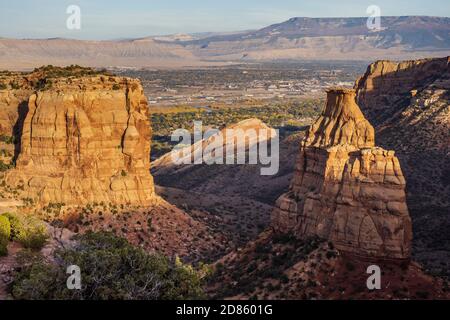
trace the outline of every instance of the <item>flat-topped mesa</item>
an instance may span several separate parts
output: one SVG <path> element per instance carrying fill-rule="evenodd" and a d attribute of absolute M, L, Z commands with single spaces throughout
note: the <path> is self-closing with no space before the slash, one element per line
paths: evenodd
<path fill-rule="evenodd" d="M 394 151 L 388 151 L 374 146 L 374 129 L 364 117 L 355 101 L 355 90 L 339 89 L 328 90 L 328 99 L 324 112 L 312 126 L 301 146 L 290 191 L 278 199 L 277 206 L 272 215 L 272 226 L 275 232 L 293 234 L 299 238 L 315 235 L 332 241 L 339 250 L 359 255 L 387 259 L 409 259 L 412 235 L 411 222 L 406 204 L 405 189 L 405 180 Z"/>
<path fill-rule="evenodd" d="M 38 91 L 29 98 L 28 111 L 24 121 L 21 137 L 21 149 L 16 162 L 16 168 L 7 174 L 7 183 L 18 186 L 23 186 L 27 195 L 42 204 L 59 203 L 78 205 L 96 202 L 119 204 L 146 205 L 153 203 L 155 199 L 153 179 L 150 173 L 150 146 L 151 132 L 148 105 L 139 80 L 116 77 L 95 76 L 78 78 L 60 78 L 53 81 L 50 87 Z"/>
<path fill-rule="evenodd" d="M 328 147 L 341 144 L 348 144 L 360 148 L 373 147 L 375 144 L 374 133 L 374 129 L 365 118 L 355 101 L 356 92 L 352 89 L 340 88 L 332 88 L 327 91 L 327 101 L 325 109 L 320 117 L 311 127 L 308 133 L 306 141 L 308 145 L 319 147 Z"/>

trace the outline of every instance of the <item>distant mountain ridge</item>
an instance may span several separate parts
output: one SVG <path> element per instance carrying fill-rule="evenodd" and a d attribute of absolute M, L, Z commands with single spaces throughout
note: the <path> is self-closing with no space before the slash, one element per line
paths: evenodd
<path fill-rule="evenodd" d="M 367 17 L 351 18 L 306 18 L 298 17 L 254 31 L 238 34 L 209 37 L 185 43 L 187 47 L 197 56 L 207 60 L 218 60 L 222 59 L 251 61 L 296 60 L 302 59 L 317 60 L 342 60 L 413 59 L 421 57 L 431 57 L 445 55 L 450 52 L 450 17 L 406 16 L 404 17 L 381 17 L 381 30 L 370 30 L 367 26 Z"/>
<path fill-rule="evenodd" d="M 0 38 L 0 69 L 28 69 L 44 64 L 79 64 L 100 67 L 118 66 L 129 67 L 172 67 L 218 65 L 233 63 L 296 60 L 371 60 L 384 59 L 399 60 L 450 55 L 450 17 L 412 16 L 400 17 L 381 17 L 381 30 L 370 30 L 367 26 L 367 17 L 345 18 L 318 18 L 296 17 L 280 23 L 271 25 L 258 30 L 221 33 L 183 34 L 149 37 L 138 39 L 102 41 L 88 41 L 63 39 L 21 40 Z"/>
<path fill-rule="evenodd" d="M 261 29 L 240 34 L 224 35 L 215 36 L 198 40 L 198 42 L 202 43 L 218 41 L 229 41 L 255 39 L 267 37 L 268 38 L 274 38 L 285 37 L 291 39 L 303 37 L 315 37 L 336 36 L 369 35 L 378 34 L 387 41 L 386 37 L 404 36 L 406 41 L 417 39 L 411 43 L 417 46 L 423 46 L 430 45 L 449 48 L 450 44 L 450 40 L 448 33 L 450 30 L 450 18 L 444 17 L 414 16 L 402 16 L 398 17 L 382 17 L 380 31 L 371 30 L 367 28 L 367 17 L 345 18 L 317 18 L 295 17 L 281 23 L 271 25 Z M 418 38 L 416 32 L 420 33 Z M 429 39 L 424 36 L 431 36 Z"/>

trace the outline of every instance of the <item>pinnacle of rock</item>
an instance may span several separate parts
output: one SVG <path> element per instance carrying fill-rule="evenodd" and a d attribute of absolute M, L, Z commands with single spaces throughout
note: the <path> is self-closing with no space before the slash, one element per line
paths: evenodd
<path fill-rule="evenodd" d="M 399 163 L 394 151 L 388 151 L 374 146 L 374 129 L 364 117 L 355 101 L 355 91 L 348 89 L 330 89 L 328 93 L 328 98 L 324 112 L 312 126 L 301 145 L 300 152 L 290 190 L 278 199 L 277 206 L 272 215 L 272 226 L 276 232 L 293 234 L 299 238 L 315 235 L 332 241 L 337 248 L 349 253 L 377 258 L 396 259 L 409 259 L 412 238 L 411 221 L 406 203 L 405 182 Z"/>
<path fill-rule="evenodd" d="M 375 146 L 374 129 L 365 118 L 355 101 L 355 90 L 342 88 L 333 88 L 327 91 L 327 101 L 326 106 L 322 114 L 319 118 L 312 126 L 308 134 L 306 142 L 309 145 L 319 147 L 329 147 L 341 144 L 348 144 L 360 148 L 367 148 Z"/>

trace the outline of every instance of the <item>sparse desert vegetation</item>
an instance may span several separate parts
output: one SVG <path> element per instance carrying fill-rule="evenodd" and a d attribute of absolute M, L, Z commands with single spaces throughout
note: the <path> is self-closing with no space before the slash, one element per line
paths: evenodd
<path fill-rule="evenodd" d="M 48 235 L 44 223 L 35 217 L 30 217 L 15 213 L 5 213 L 0 215 L 0 222 L 1 228 L 0 243 L 3 243 L 2 250 L 5 256 L 7 252 L 6 248 L 9 241 L 15 241 L 21 244 L 25 248 L 36 250 L 42 249 L 48 240 Z"/>
<path fill-rule="evenodd" d="M 26 251 L 21 253 L 19 258 L 21 267 L 15 276 L 12 285 L 12 296 L 17 299 L 25 299 L 30 300 L 55 299 L 106 300 L 111 299 L 130 300 L 183 299 L 198 299 L 204 297 L 202 285 L 209 273 L 207 265 L 196 269 L 182 263 L 179 259 L 171 260 L 159 254 L 149 254 L 142 249 L 131 245 L 124 239 L 117 237 L 110 233 L 101 232 L 99 233 L 86 233 L 75 238 L 76 244 L 70 248 L 56 250 L 54 259 L 55 263 L 49 263 L 41 256 Z M 78 265 L 82 271 L 83 286 L 81 290 L 71 291 L 66 286 L 67 276 L 66 271 L 67 267 L 74 264 Z"/>
<path fill-rule="evenodd" d="M 314 235 L 298 237 L 296 232 L 278 232 L 275 227 L 274 207 L 282 206 L 294 214 L 305 205 L 297 193 L 289 203 L 276 202 L 280 195 L 288 191 L 292 176 L 305 168 L 297 163 L 301 139 L 312 132 L 307 130 L 324 108 L 323 92 L 312 94 L 315 89 L 339 82 L 348 86 L 348 76 L 360 66 L 347 67 L 343 70 L 307 71 L 276 67 L 203 70 L 137 71 L 145 86 L 135 79 L 114 76 L 108 72 L 73 65 L 68 67 L 47 66 L 35 69 L 32 73 L 0 72 L 0 89 L 13 96 L 1 101 L 5 108 L 21 108 L 15 123 L 3 121 L 5 128 L 0 134 L 0 195 L 3 206 L 0 218 L 0 261 L 7 268 L 0 270 L 0 296 L 18 299 L 186 299 L 213 298 L 260 299 L 329 299 L 350 298 L 424 299 L 448 297 L 448 283 L 438 277 L 448 276 L 447 266 L 432 256 L 427 258 L 432 264 L 424 273 L 420 266 L 405 260 L 388 263 L 379 261 L 390 284 L 379 293 L 368 292 L 364 286 L 366 260 L 350 255 L 331 241 Z M 260 177 L 260 165 L 205 166 L 162 168 L 153 167 L 151 177 L 148 151 L 151 143 L 151 161 L 171 150 L 170 133 L 179 128 L 192 129 L 193 120 L 201 120 L 204 126 L 222 129 L 250 118 L 255 118 L 280 131 L 280 169 L 274 176 Z M 440 223 L 439 236 L 419 230 L 417 246 L 446 250 L 445 223 Z M 70 291 L 65 286 L 67 265 L 79 265 L 84 279 L 82 290 Z M 422 112 L 428 117 L 445 109 L 445 104 L 439 102 L 447 95 L 440 95 L 437 103 L 427 110 L 422 104 L 406 115 L 413 116 Z M 323 185 L 305 185 L 304 192 L 313 199 L 323 189 Z M 354 132 L 334 126 L 329 132 L 338 132 L 338 137 L 355 136 Z M 446 201 L 428 207 L 444 218 Z M 406 149 L 400 129 L 392 138 L 399 141 L 399 155 Z M 427 139 L 444 139 L 445 132 L 433 137 L 431 128 L 424 128 Z M 446 185 L 446 180 L 431 168 L 430 176 Z M 37 89 L 40 99 L 33 105 L 27 100 Z M 361 128 L 359 113 L 353 109 L 344 116 L 356 117 Z M 405 208 L 400 203 L 389 205 L 389 212 Z M 62 91 L 66 96 L 57 108 L 48 101 L 60 101 Z M 27 106 L 41 116 L 28 118 Z M 429 146 L 411 138 L 421 150 Z M 416 163 L 431 161 L 433 156 L 429 154 Z M 284 226 L 297 223 L 289 216 Z M 429 191 L 435 193 L 446 191 L 440 187 Z M 331 116 L 326 121 L 342 124 Z M 211 85 L 211 91 L 203 92 L 201 88 Z M 142 91 L 152 92 L 147 100 Z M 340 209 L 346 200 L 338 198 Z M 318 78 L 308 82 L 308 74 Z M 117 70 L 122 76 L 130 71 Z M 439 116 L 437 120 L 440 124 L 446 120 Z"/>

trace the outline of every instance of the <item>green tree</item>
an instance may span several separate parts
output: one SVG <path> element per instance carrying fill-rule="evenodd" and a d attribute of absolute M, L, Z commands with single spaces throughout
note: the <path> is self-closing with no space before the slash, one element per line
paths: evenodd
<path fill-rule="evenodd" d="M 23 267 L 17 274 L 13 283 L 12 290 L 13 297 L 19 299 L 72 299 L 95 300 L 117 299 L 121 300 L 136 299 L 144 300 L 161 299 L 196 299 L 204 297 L 202 288 L 206 274 L 204 267 L 199 271 L 178 261 L 176 263 L 159 254 L 149 254 L 142 249 L 129 244 L 126 239 L 117 237 L 111 233 L 104 232 L 94 233 L 90 232 L 84 235 L 76 236 L 76 244 L 73 248 L 58 250 L 55 254 L 54 263 L 49 263 L 36 256 L 29 257 L 22 263 Z M 69 265 L 78 265 L 81 270 L 82 290 L 68 290 L 66 286 L 67 275 L 66 270 Z"/>
<path fill-rule="evenodd" d="M 0 216 L 0 256 L 6 256 L 8 252 L 7 247 L 10 237 L 11 228 L 10 223 L 7 217 L 3 216 Z"/>
<path fill-rule="evenodd" d="M 48 239 L 48 236 L 46 228 L 42 221 L 31 217 L 22 216 L 14 213 L 5 213 L 0 217 L 4 217 L 9 221 L 10 225 L 10 240 L 18 241 L 20 243 L 26 248 L 37 250 L 39 250 L 44 246 Z"/>

